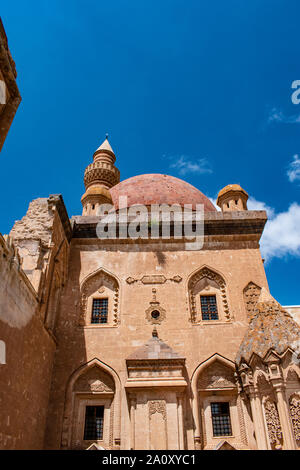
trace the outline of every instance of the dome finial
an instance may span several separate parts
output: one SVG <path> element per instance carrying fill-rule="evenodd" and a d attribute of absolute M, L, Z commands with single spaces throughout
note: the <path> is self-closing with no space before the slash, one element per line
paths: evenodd
<path fill-rule="evenodd" d="M 108 140 L 109 134 L 107 132 L 105 135 L 106 140 Z"/>

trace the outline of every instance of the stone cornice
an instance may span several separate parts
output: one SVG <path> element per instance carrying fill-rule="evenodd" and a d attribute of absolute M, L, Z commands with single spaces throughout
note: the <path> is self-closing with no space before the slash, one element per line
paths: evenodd
<path fill-rule="evenodd" d="M 146 390 L 150 388 L 155 388 L 159 387 L 164 389 L 164 390 L 168 389 L 172 390 L 183 391 L 187 387 L 187 383 L 183 377 L 160 377 L 162 378 L 156 377 L 151 377 L 147 379 L 144 378 L 128 379 L 127 380 L 125 387 L 127 391 L 131 390 L 132 391 L 136 389 L 142 390 Z"/>
<path fill-rule="evenodd" d="M 183 367 L 185 364 L 185 358 L 168 358 L 164 359 L 126 359 L 126 362 L 128 369 L 143 369 L 147 368 L 148 369 L 169 369 L 175 367 Z"/>
<path fill-rule="evenodd" d="M 240 239 L 253 241 L 258 243 L 262 234 L 267 218 L 266 211 L 236 211 L 234 212 L 207 212 L 204 216 L 204 233 L 206 240 L 210 239 L 214 236 L 217 241 L 220 237 L 229 237 L 236 236 Z M 96 227 L 101 218 L 96 216 L 75 216 L 71 218 L 73 225 L 73 238 L 80 239 L 93 238 L 97 238 Z M 164 239 L 163 242 L 167 242 L 179 243 L 185 240 L 184 238 L 180 239 L 174 239 L 174 222 L 171 221 L 170 228 L 170 240 Z M 147 240 L 139 239 L 133 240 L 134 243 L 150 243 L 161 242 L 161 238 L 157 239 L 148 238 Z M 131 239 L 120 239 L 116 238 L 115 242 L 122 243 L 132 243 Z M 117 219 L 117 228 L 116 233 L 118 238 L 119 223 Z M 149 238 L 151 233 L 151 228 L 149 224 Z M 109 242 L 109 240 L 101 240 L 101 242 Z"/>
<path fill-rule="evenodd" d="M 70 241 L 72 237 L 72 229 L 71 225 L 65 205 L 61 194 L 50 194 L 48 200 L 47 200 L 49 205 L 53 204 L 56 208 L 62 224 L 67 240 Z"/>

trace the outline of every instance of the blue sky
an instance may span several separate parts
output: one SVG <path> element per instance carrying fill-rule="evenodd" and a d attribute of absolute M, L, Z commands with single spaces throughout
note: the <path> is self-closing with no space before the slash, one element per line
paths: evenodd
<path fill-rule="evenodd" d="M 14 222 L 24 215 L 31 199 L 61 192 L 70 216 L 81 213 L 80 197 L 84 191 L 83 182 L 84 169 L 91 161 L 93 153 L 108 131 L 122 179 L 145 173 L 164 173 L 183 178 L 214 199 L 221 188 L 230 183 L 240 183 L 251 196 L 249 208 L 269 208 L 270 221 L 267 226 L 263 248 L 271 293 L 283 304 L 300 304 L 299 280 L 300 262 L 300 208 L 299 204 L 300 180 L 300 105 L 291 103 L 292 81 L 300 79 L 299 0 L 226 0 L 182 0 L 36 1 L 5 2 L 0 11 L 18 73 L 18 84 L 23 99 L 1 153 L 2 186 L 0 231 L 8 234 Z"/>

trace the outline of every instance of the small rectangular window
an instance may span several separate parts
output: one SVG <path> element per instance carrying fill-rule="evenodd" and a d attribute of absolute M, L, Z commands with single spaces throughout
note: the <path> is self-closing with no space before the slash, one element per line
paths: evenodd
<path fill-rule="evenodd" d="M 84 436 L 84 440 L 103 440 L 103 432 L 104 410 L 104 406 L 87 406 L 86 409 L 85 421 Z"/>
<path fill-rule="evenodd" d="M 201 301 L 201 306 L 202 320 L 218 320 L 218 313 L 217 309 L 216 296 L 214 295 L 205 295 L 207 296 L 202 296 L 200 297 Z"/>
<path fill-rule="evenodd" d="M 91 323 L 96 324 L 100 324 L 107 323 L 108 317 L 108 300 L 109 299 L 106 298 L 102 299 L 93 299 L 92 314 L 92 316 Z"/>
<path fill-rule="evenodd" d="M 211 404 L 211 412 L 212 416 L 213 434 L 215 436 L 228 436 L 232 435 L 231 423 L 230 419 L 229 402 L 215 402 Z"/>

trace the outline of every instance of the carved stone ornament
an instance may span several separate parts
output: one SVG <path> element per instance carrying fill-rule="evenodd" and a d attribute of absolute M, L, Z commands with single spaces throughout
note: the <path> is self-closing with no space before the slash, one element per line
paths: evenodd
<path fill-rule="evenodd" d="M 215 363 L 214 363 L 205 370 L 203 372 L 200 376 L 198 382 L 198 389 L 210 389 L 231 388 L 231 389 L 236 387 L 236 383 L 234 376 L 234 371 L 216 361 Z"/>
<path fill-rule="evenodd" d="M 166 311 L 160 306 L 160 302 L 157 301 L 156 296 L 156 289 L 152 288 L 153 298 L 151 302 L 150 300 L 150 305 L 148 309 L 145 311 L 146 315 L 146 319 L 152 324 L 161 324 L 164 319 L 165 321 L 166 315 Z"/>
<path fill-rule="evenodd" d="M 197 315 L 196 296 L 194 290 L 197 284 L 203 279 L 208 279 L 215 282 L 219 287 L 221 295 L 225 317 L 226 321 L 231 321 L 231 317 L 228 304 L 226 292 L 226 285 L 224 279 L 217 273 L 206 267 L 204 267 L 193 275 L 188 284 L 190 301 L 191 316 L 191 320 L 193 323 L 197 323 Z"/>
<path fill-rule="evenodd" d="M 282 440 L 282 432 L 278 413 L 277 408 L 275 403 L 270 400 L 266 400 L 264 404 L 265 414 L 268 432 L 270 443 L 272 447 L 280 447 Z"/>
<path fill-rule="evenodd" d="M 97 367 L 94 366 L 84 374 L 78 378 L 74 386 L 74 391 L 81 392 L 110 392 L 108 393 L 114 392 L 114 385 L 113 381 L 109 376 L 109 375 L 104 372 Z"/>
<path fill-rule="evenodd" d="M 157 413 L 163 414 L 162 415 L 164 420 L 166 420 L 166 404 L 164 400 L 153 400 L 148 402 L 149 404 L 149 416 L 151 419 L 151 415 Z"/>
<path fill-rule="evenodd" d="M 300 397 L 298 394 L 292 396 L 289 401 L 291 418 L 295 437 L 296 441 L 300 441 Z"/>
<path fill-rule="evenodd" d="M 259 297 L 261 290 L 261 288 L 254 283 L 253 282 L 249 282 L 247 286 L 245 288 L 243 292 L 245 305 L 247 311 L 248 319 L 251 320 L 255 310 L 255 306 Z"/>
<path fill-rule="evenodd" d="M 163 284 L 167 281 L 172 281 L 178 283 L 182 281 L 182 277 L 178 275 L 176 275 L 170 278 L 166 278 L 164 275 L 160 275 L 154 274 L 156 275 L 144 275 L 141 279 L 129 277 L 125 280 L 128 284 L 132 284 L 137 282 L 141 282 L 146 285 L 151 284 Z"/>
<path fill-rule="evenodd" d="M 88 386 L 89 385 L 91 391 L 96 392 L 105 392 L 103 391 L 109 392 L 112 390 L 104 384 L 104 383 L 99 380 L 92 381 L 92 380 L 88 382 Z"/>

